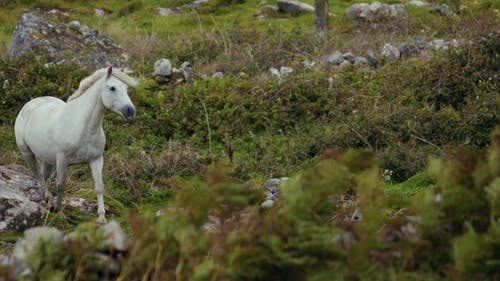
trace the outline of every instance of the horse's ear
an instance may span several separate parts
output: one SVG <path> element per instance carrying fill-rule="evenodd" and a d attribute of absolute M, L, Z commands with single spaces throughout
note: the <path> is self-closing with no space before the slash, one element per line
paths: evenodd
<path fill-rule="evenodd" d="M 107 73 L 107 77 L 105 78 L 110 78 L 112 74 L 112 67 L 111 65 L 108 69 Z"/>

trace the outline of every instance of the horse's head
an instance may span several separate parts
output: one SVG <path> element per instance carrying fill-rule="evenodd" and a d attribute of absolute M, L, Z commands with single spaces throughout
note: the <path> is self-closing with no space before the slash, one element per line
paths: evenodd
<path fill-rule="evenodd" d="M 124 119 L 129 120 L 133 119 L 135 115 L 136 111 L 135 107 L 131 101 L 127 93 L 128 84 L 131 84 L 123 80 L 118 78 L 113 72 L 113 68 L 109 67 L 107 71 L 106 77 L 104 79 L 104 88 L 101 92 L 101 99 L 105 107 L 121 115 Z"/>

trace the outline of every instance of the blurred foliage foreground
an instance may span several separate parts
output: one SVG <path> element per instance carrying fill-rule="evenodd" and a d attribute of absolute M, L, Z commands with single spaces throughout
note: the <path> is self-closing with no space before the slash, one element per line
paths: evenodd
<path fill-rule="evenodd" d="M 117 254 L 122 269 L 117 277 L 95 269 L 96 225 L 89 223 L 78 226 L 71 247 L 42 240 L 32 253 L 28 262 L 33 270 L 34 280 L 422 280 L 499 280 L 500 269 L 500 126 L 492 133 L 492 142 L 488 151 L 468 150 L 456 151 L 451 160 L 430 160 L 428 171 L 435 179 L 436 184 L 410 198 L 401 194 L 385 195 L 377 166 L 371 151 L 349 150 L 343 153 L 332 151 L 322 161 L 281 185 L 281 196 L 273 208 L 265 209 L 259 207 L 260 191 L 226 176 L 220 167 L 209 172 L 204 180 L 186 181 L 163 212 L 149 215 L 132 215 L 129 220 L 132 243 L 130 250 Z M 208 217 L 217 218 L 213 228 L 204 227 Z M 2 268 L 4 274 L 10 269 Z"/>
<path fill-rule="evenodd" d="M 432 159 L 427 170 L 437 184 L 410 197 L 396 193 L 386 196 L 372 152 L 351 149 L 343 153 L 332 151 L 322 161 L 281 185 L 282 195 L 275 206 L 268 209 L 259 208 L 260 191 L 226 176 L 221 168 L 214 169 L 202 180 L 190 180 L 181 185 L 170 205 L 160 213 L 130 217 L 130 230 L 133 241 L 130 250 L 119 255 L 121 270 L 118 276 L 110 276 L 95 270 L 93 253 L 97 238 L 92 236 L 97 226 L 91 223 L 78 226 L 76 232 L 80 233 L 78 247 L 42 241 L 31 255 L 30 263 L 36 280 L 302 280 L 472 280 L 498 280 L 500 259 L 500 126 L 493 132 L 492 143 L 488 151 L 459 150 L 448 160 Z M 209 216 L 217 218 L 218 223 L 209 230 L 203 226 Z"/>

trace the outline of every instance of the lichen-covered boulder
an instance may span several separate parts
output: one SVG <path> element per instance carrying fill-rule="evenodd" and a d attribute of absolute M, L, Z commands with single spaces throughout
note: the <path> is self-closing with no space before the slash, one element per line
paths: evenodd
<path fill-rule="evenodd" d="M 97 31 L 79 23 L 78 21 L 73 21 L 69 24 L 65 23 L 70 15 L 59 10 L 53 10 L 46 12 L 36 9 L 22 14 L 14 30 L 10 41 L 7 48 L 7 54 L 11 57 L 17 57 L 25 53 L 33 52 L 38 55 L 45 57 L 47 63 L 53 63 L 57 64 L 66 63 L 76 63 L 90 70 L 101 68 L 111 65 L 118 67 L 125 67 L 129 66 L 127 55 L 123 53 L 122 49 L 118 46 L 110 39 L 101 35 Z"/>
<path fill-rule="evenodd" d="M 7 230 L 23 230 L 33 226 L 42 219 L 47 210 L 41 204 L 44 198 L 42 188 L 38 181 L 29 174 L 23 167 L 16 165 L 10 165 L 8 166 L 0 166 L 0 231 Z"/>
<path fill-rule="evenodd" d="M 278 5 L 278 11 L 282 13 L 289 14 L 296 14 L 302 12 L 312 12 L 314 11 L 314 7 L 308 4 L 297 1 L 289 0 L 278 0 L 277 7 Z"/>

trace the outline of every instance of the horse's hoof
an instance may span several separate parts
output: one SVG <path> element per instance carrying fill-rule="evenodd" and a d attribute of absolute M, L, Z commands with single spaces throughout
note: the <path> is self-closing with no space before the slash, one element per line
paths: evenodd
<path fill-rule="evenodd" d="M 97 223 L 99 224 L 103 224 L 107 223 L 107 221 L 105 217 L 98 217 L 97 219 Z"/>

